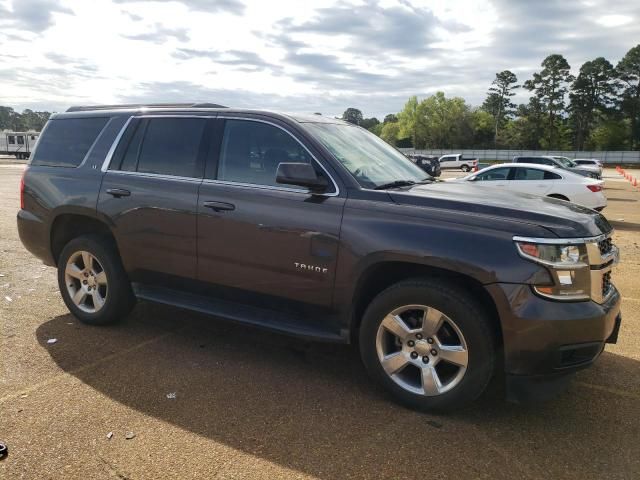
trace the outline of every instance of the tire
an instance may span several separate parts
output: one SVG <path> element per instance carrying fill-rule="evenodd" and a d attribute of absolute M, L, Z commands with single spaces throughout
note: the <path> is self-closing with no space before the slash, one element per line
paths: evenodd
<path fill-rule="evenodd" d="M 570 201 L 566 196 L 559 194 L 549 194 L 548 197 L 557 199 L 566 201 Z"/>
<path fill-rule="evenodd" d="M 496 340 L 487 312 L 465 291 L 439 279 L 412 279 L 395 284 L 380 293 L 367 308 L 362 320 L 359 336 L 361 358 L 370 376 L 399 402 L 411 408 L 429 411 L 444 411 L 457 409 L 474 400 L 485 390 L 493 375 L 496 358 Z M 388 328 L 387 324 L 397 330 L 390 314 L 400 311 L 408 306 L 413 308 L 397 315 L 410 333 L 402 340 Z M 422 320 L 428 319 L 420 325 L 417 306 L 429 308 L 422 310 Z M 442 324 L 434 335 L 428 325 Z M 387 359 L 384 369 L 382 359 Z M 421 333 L 417 329 L 421 327 L 425 328 Z M 400 328 L 404 335 L 406 329 Z"/>
<path fill-rule="evenodd" d="M 128 314 L 136 303 L 129 280 L 125 272 L 115 246 L 110 239 L 97 235 L 84 235 L 71 240 L 63 249 L 58 260 L 58 285 L 64 301 L 71 313 L 84 323 L 92 325 L 104 325 L 118 322 Z M 86 261 L 92 266 L 87 268 Z"/>
<path fill-rule="evenodd" d="M 462 165 L 461 168 L 462 171 L 465 172 L 469 172 L 471 170 L 469 166 L 467 165 Z"/>

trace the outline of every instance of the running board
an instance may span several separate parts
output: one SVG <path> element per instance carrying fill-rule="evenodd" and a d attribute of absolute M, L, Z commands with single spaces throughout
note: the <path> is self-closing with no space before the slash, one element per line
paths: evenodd
<path fill-rule="evenodd" d="M 133 289 L 137 298 L 157 303 L 169 305 L 218 317 L 227 320 L 315 341 L 322 341 L 336 343 L 348 343 L 349 339 L 346 333 L 342 335 L 331 330 L 331 321 L 327 318 L 327 325 L 322 325 L 304 318 L 257 307 L 186 292 L 160 287 L 155 287 L 133 283 Z"/>

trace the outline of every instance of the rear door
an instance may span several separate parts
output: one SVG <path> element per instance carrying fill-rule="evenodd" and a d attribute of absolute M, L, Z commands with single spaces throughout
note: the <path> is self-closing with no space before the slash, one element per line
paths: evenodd
<path fill-rule="evenodd" d="M 204 135 L 211 120 L 199 117 L 143 117 L 132 118 L 104 175 L 98 202 L 98 213 L 104 216 L 111 223 L 125 267 L 133 279 L 151 283 L 169 280 L 173 277 L 196 278 L 196 217 L 198 189 L 203 177 L 208 135 Z"/>
<path fill-rule="evenodd" d="M 217 121 L 221 139 L 219 153 L 210 159 L 205 180 L 201 186 L 198 205 L 198 278 L 210 284 L 256 294 L 244 298 L 262 299 L 267 296 L 330 308 L 336 268 L 341 221 L 345 199 L 330 176 L 299 137 L 284 124 L 248 118 L 221 118 Z M 280 162 L 305 162 L 314 165 L 318 174 L 326 177 L 330 187 L 326 194 L 313 195 L 306 188 L 277 184 L 276 171 Z"/>

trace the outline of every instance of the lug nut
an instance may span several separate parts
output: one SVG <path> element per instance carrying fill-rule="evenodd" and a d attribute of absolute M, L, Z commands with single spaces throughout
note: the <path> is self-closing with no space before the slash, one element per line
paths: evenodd
<path fill-rule="evenodd" d="M 435 356 L 437 355 L 437 350 L 435 349 L 431 349 L 430 353 Z"/>
<path fill-rule="evenodd" d="M 83 280 L 83 282 L 82 283 L 86 285 L 88 283 L 87 280 Z"/>
<path fill-rule="evenodd" d="M 425 364 L 429 362 L 429 360 L 428 356 L 423 356 L 422 359 L 423 363 L 425 363 Z"/>
<path fill-rule="evenodd" d="M 412 359 L 416 359 L 418 356 L 417 352 L 413 351 L 415 352 L 411 352 L 411 357 Z"/>
<path fill-rule="evenodd" d="M 433 338 L 429 337 L 427 340 L 427 341 L 429 344 L 433 344 L 434 342 Z"/>
<path fill-rule="evenodd" d="M 419 341 L 420 340 L 423 338 L 422 334 L 418 333 L 417 335 L 416 333 L 416 337 Z"/>
<path fill-rule="evenodd" d="M 88 273 L 86 272 L 84 272 L 84 277 L 88 277 Z"/>
<path fill-rule="evenodd" d="M 414 347 L 415 343 L 413 340 L 409 340 L 407 343 L 409 347 Z"/>

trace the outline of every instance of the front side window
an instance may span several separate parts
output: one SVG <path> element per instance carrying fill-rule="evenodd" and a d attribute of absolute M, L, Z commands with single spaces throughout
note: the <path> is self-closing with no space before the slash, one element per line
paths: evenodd
<path fill-rule="evenodd" d="M 24 137 L 25 136 L 18 136 L 17 139 L 17 144 L 20 145 L 24 145 L 25 142 Z"/>
<path fill-rule="evenodd" d="M 478 175 L 475 178 L 476 181 L 494 181 L 507 180 L 509 175 L 510 168 L 497 168 Z"/>
<path fill-rule="evenodd" d="M 159 118 L 143 119 L 133 124 L 134 131 L 123 148 L 123 153 L 117 152 L 116 156 L 118 160 L 112 165 L 112 169 L 126 171 L 184 177 L 197 178 L 202 176 L 202 166 L 198 158 L 201 144 L 207 120 L 203 118 Z"/>
<path fill-rule="evenodd" d="M 278 184 L 276 180 L 278 165 L 284 162 L 311 163 L 312 159 L 310 155 L 303 146 L 288 133 L 280 128 L 266 123 L 246 120 L 226 120 L 217 176 L 218 180 L 250 184 L 282 187 L 306 190 L 302 187 Z"/>
<path fill-rule="evenodd" d="M 308 123 L 304 125 L 336 158 L 351 174 L 362 187 L 372 189 L 396 181 L 420 182 L 425 180 L 425 172 L 413 163 L 404 155 L 374 134 L 362 128 L 352 125 L 325 123 Z"/>

